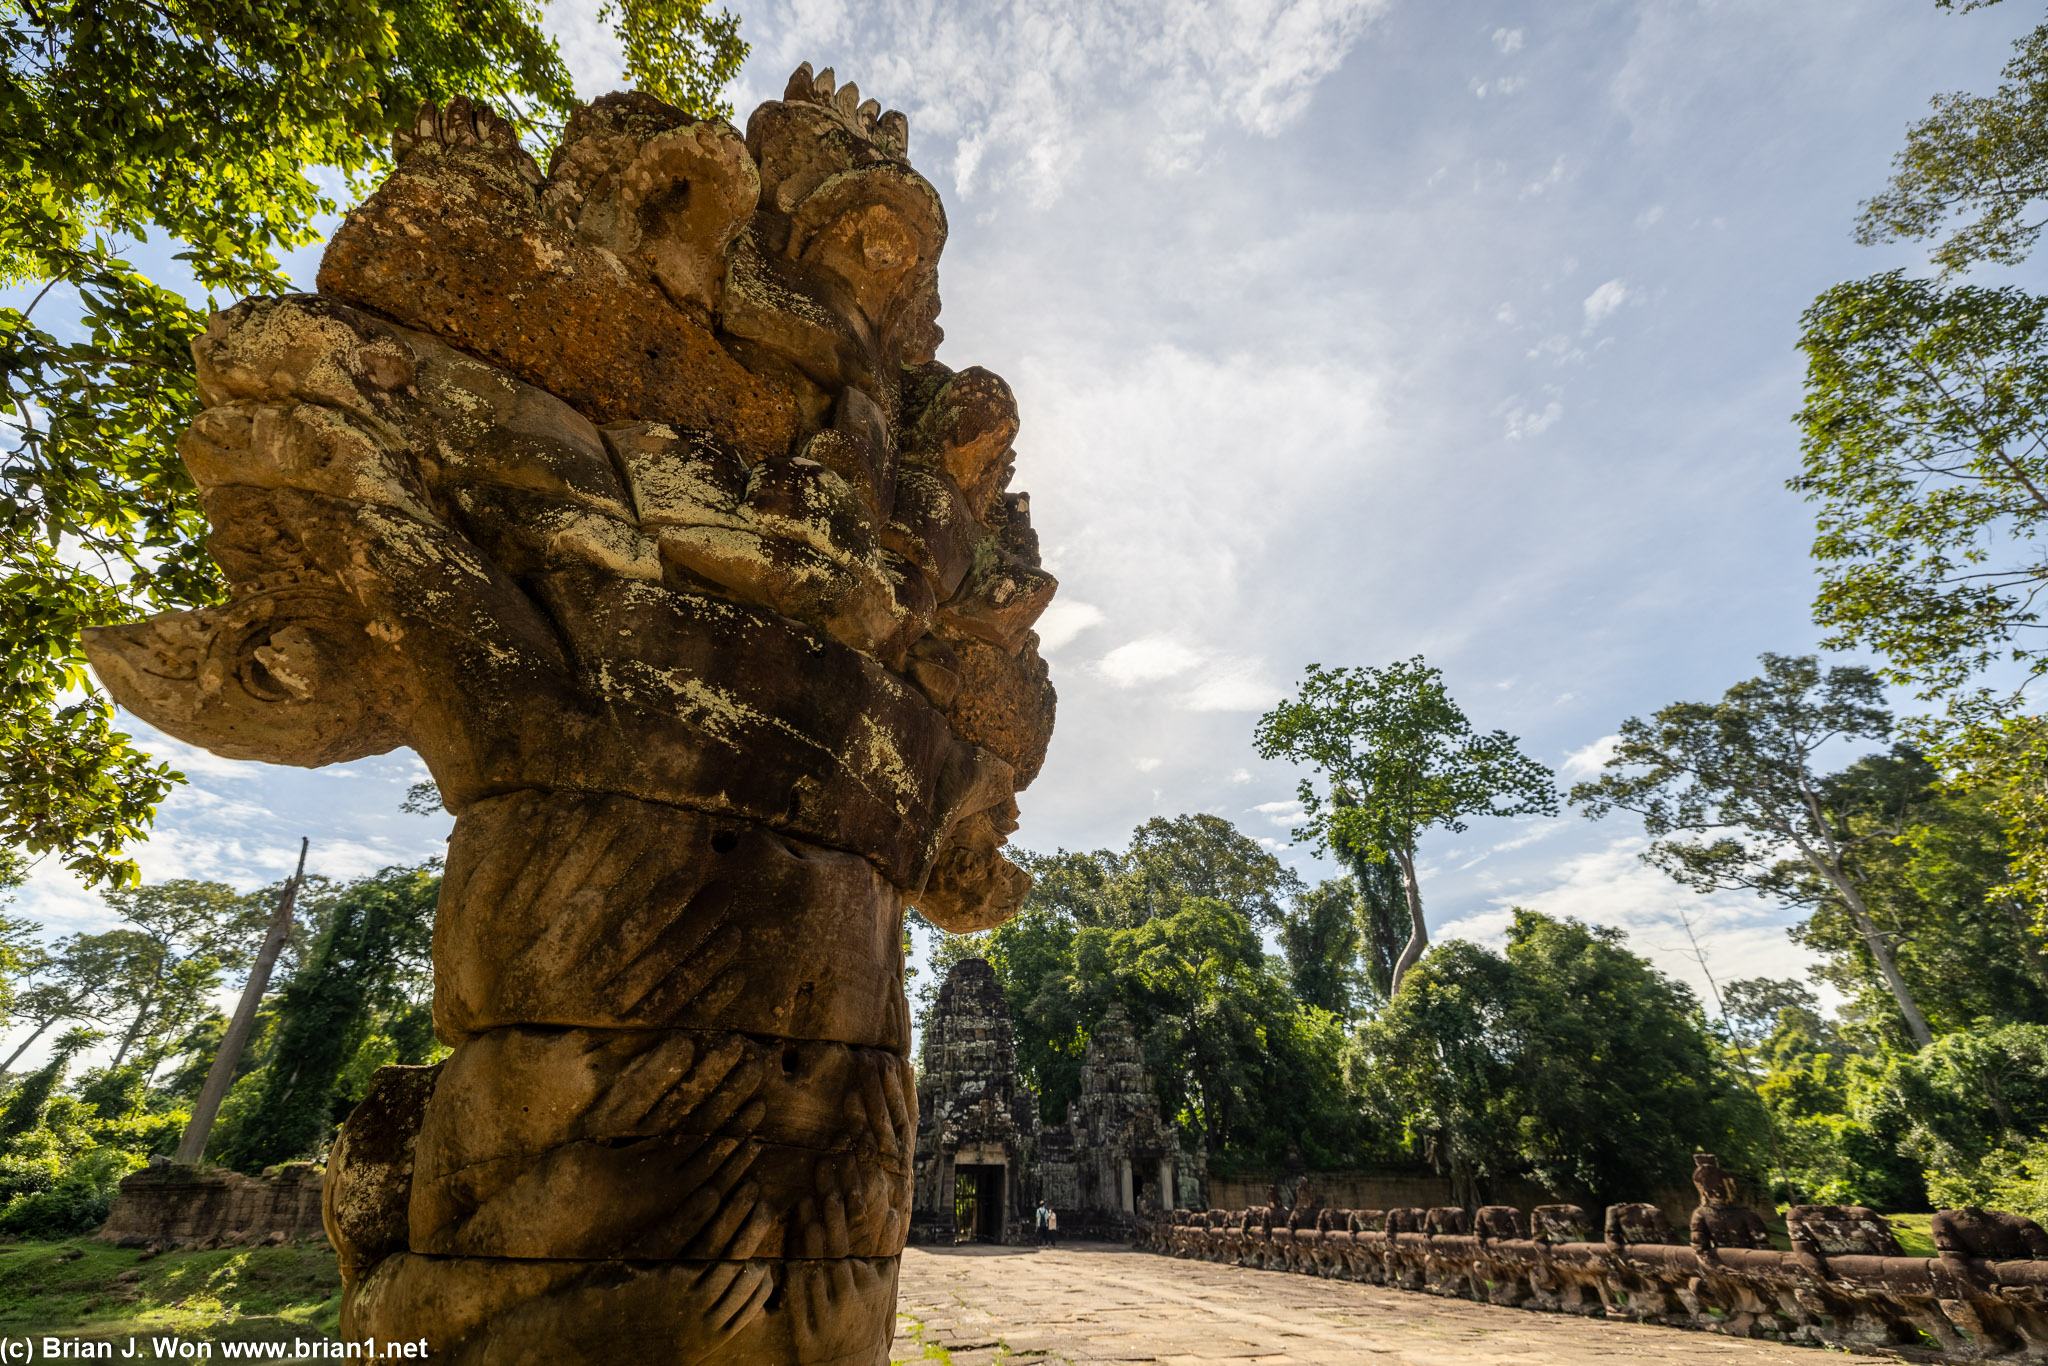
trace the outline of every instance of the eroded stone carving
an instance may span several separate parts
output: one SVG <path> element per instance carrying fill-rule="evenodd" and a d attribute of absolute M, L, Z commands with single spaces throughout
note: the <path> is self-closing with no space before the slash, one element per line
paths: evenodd
<path fill-rule="evenodd" d="M 1740 1338 L 1780 1340 L 1934 1361 L 2048 1362 L 2048 1237 L 2031 1218 L 1974 1209 L 1938 1211 L 1932 1220 L 1938 1258 L 1905 1258 L 1884 1216 L 1863 1207 L 1793 1206 L 1786 1211 L 1791 1252 L 1773 1249 L 1760 1215 L 1738 1203 L 1734 1186 L 1711 1154 L 1697 1154 L 1695 1179 L 1702 1206 L 1692 1221 L 1693 1246 L 1680 1246 L 1657 1205 L 1631 1204 L 1609 1207 L 1604 1241 L 1593 1238 L 1595 1222 L 1578 1206 L 1537 1206 L 1531 1238 L 1517 1209 L 1484 1206 L 1466 1233 L 1461 1210 L 1321 1211 L 1313 1228 L 1275 1227 L 1270 1206 L 1240 1211 L 1172 1212 L 1141 1229 L 1138 1245 L 1170 1255 L 1343 1279 L 1511 1306 L 1692 1328 Z"/>
<path fill-rule="evenodd" d="M 390 1084 L 337 1147 L 329 1176 L 330 1227 L 348 1278 L 346 1334 L 429 1339 L 444 1361 L 878 1362 L 887 1354 L 916 1120 L 899 949 L 905 897 L 947 930 L 985 929 L 1015 913 L 1029 880 L 999 852 L 1044 755 L 1055 703 L 1031 628 L 1056 586 L 1040 566 L 1026 495 L 1010 491 L 1017 405 L 998 376 L 938 364 L 936 268 L 947 225 L 936 191 L 907 162 L 908 122 L 807 66 L 740 131 L 637 94 L 608 96 L 576 112 L 545 173 L 496 114 L 462 100 L 421 113 L 391 178 L 336 231 L 313 296 L 252 299 L 216 316 L 194 347 L 205 408 L 181 444 L 234 595 L 226 605 L 88 633 L 93 665 L 117 700 L 161 729 L 225 756 L 315 766 L 409 746 L 421 753 L 456 819 L 435 942 L 437 1030 L 456 1050 L 440 1072 Z"/>

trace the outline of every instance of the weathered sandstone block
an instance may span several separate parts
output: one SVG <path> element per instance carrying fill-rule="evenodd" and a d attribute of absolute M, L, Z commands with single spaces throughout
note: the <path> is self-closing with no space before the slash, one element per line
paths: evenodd
<path fill-rule="evenodd" d="M 248 300 L 216 316 L 194 348 L 204 409 L 181 444 L 233 592 L 227 604 L 87 634 L 93 665 L 116 699 L 168 733 L 229 756 L 315 766 L 411 746 L 456 816 L 435 938 L 435 1026 L 456 1051 L 438 1071 L 386 1073 L 334 1147 L 325 1221 L 342 1256 L 349 1335 L 427 1340 L 446 1362 L 880 1362 L 891 1337 L 896 1258 L 906 1236 L 914 1111 L 900 950 L 905 904 L 952 930 L 987 928 L 1014 914 L 1030 882 L 1001 852 L 1050 737 L 1055 699 L 1031 627 L 1053 593 L 1015 471 L 1016 397 L 997 375 L 939 364 L 936 273 L 947 224 L 936 192 L 907 163 L 907 121 L 807 66 L 740 131 L 634 93 L 577 111 L 544 173 L 501 118 L 465 101 L 422 110 L 390 178 L 335 233 L 314 295 Z"/>

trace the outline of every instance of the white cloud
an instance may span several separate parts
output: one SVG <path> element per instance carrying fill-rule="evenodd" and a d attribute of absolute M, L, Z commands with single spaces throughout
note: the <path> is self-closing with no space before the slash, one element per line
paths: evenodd
<path fill-rule="evenodd" d="M 1292 826 L 1305 818 L 1305 812 L 1299 800 L 1285 800 L 1262 803 L 1246 809 L 1264 817 L 1274 824 L 1282 826 Z"/>
<path fill-rule="evenodd" d="M 1154 636 L 1132 641 L 1111 651 L 1096 663 L 1095 671 L 1117 687 L 1132 688 L 1174 677 L 1192 669 L 1202 662 L 1202 655 L 1170 638 Z"/>
<path fill-rule="evenodd" d="M 1182 697 L 1181 704 L 1190 710 L 1201 712 L 1242 712 L 1263 711 L 1284 698 L 1285 691 L 1266 677 L 1262 668 L 1254 661 L 1224 660 L 1215 665 L 1210 675 Z"/>
<path fill-rule="evenodd" d="M 1159 757 L 1147 756 L 1135 760 L 1134 765 L 1139 772 L 1152 772 L 1161 767 L 1163 761 Z"/>
<path fill-rule="evenodd" d="M 1093 665 L 1093 672 L 1123 690 L 1180 678 L 1198 670 L 1201 676 L 1174 696 L 1175 705 L 1196 712 L 1262 711 L 1285 695 L 1282 689 L 1268 678 L 1259 662 L 1195 648 L 1167 636 L 1151 636 L 1127 643 L 1109 652 Z"/>
<path fill-rule="evenodd" d="M 759 55 L 755 68 L 789 71 L 800 61 L 835 65 L 835 74 L 910 116 L 913 150 L 932 164 L 948 164 L 961 196 L 1015 184 L 1037 208 L 1055 203 L 1098 140 L 1134 136 L 1143 143 L 1139 155 L 1158 173 L 1180 174 L 1198 164 L 1201 144 L 1215 130 L 1233 128 L 1272 138 L 1301 118 L 1322 80 L 1336 70 L 1388 0 L 1180 0 L 1163 8 L 1153 0 L 999 0 L 977 5 L 932 5 L 926 0 L 872 0 L 857 7 L 832 0 L 793 0 L 748 11 L 748 34 Z M 780 85 L 751 93 L 756 99 L 780 95 Z"/>
<path fill-rule="evenodd" d="M 1628 836 L 1563 860 L 1549 875 L 1549 885 L 1492 897 L 1492 908 L 1450 921 L 1437 934 L 1438 939 L 1459 938 L 1497 944 L 1503 941 L 1514 907 L 1625 930 L 1629 949 L 1648 958 L 1663 971 L 1692 985 L 1711 1009 L 1705 980 L 1678 917 L 1689 917 L 1715 977 L 1721 981 L 1750 976 L 1802 977 L 1813 957 L 1787 938 L 1785 911 L 1757 897 L 1731 893 L 1700 896 L 1638 858 L 1646 842 L 1641 836 Z"/>
<path fill-rule="evenodd" d="M 1037 621 L 1035 628 L 1040 638 L 1040 652 L 1048 657 L 1069 643 L 1085 631 L 1106 621 L 1104 613 L 1092 604 L 1057 597 Z"/>
<path fill-rule="evenodd" d="M 1524 44 L 1524 30 L 1520 28 L 1509 29 L 1504 27 L 1495 29 L 1492 35 L 1492 43 L 1502 54 L 1510 54 L 1521 49 Z"/>
<path fill-rule="evenodd" d="M 1614 755 L 1620 736 L 1616 734 L 1609 734 L 1569 753 L 1560 769 L 1561 774 L 1568 779 L 1584 780 L 1594 777 Z"/>
<path fill-rule="evenodd" d="M 1473 87 L 1476 97 L 1483 99 L 1490 95 L 1509 95 L 1517 92 L 1526 86 L 1526 78 L 1518 76 L 1497 78 L 1489 82 L 1476 82 Z"/>
<path fill-rule="evenodd" d="M 1533 409 L 1519 403 L 1513 404 L 1508 410 L 1504 433 L 1507 439 L 1516 441 L 1539 435 L 1560 420 L 1564 411 L 1561 398 L 1553 396 L 1541 409 Z"/>
<path fill-rule="evenodd" d="M 1626 286 L 1623 280 L 1616 278 L 1600 284 L 1583 302 L 1586 331 L 1591 331 L 1636 297 Z"/>
<path fill-rule="evenodd" d="M 1230 776 L 1229 781 L 1234 784 L 1243 784 L 1248 783 L 1252 780 L 1252 776 L 1246 768 L 1239 768 L 1234 770 Z"/>
<path fill-rule="evenodd" d="M 1554 160 L 1550 168 L 1543 176 L 1527 185 L 1523 192 L 1523 198 L 1539 196 L 1563 183 L 1566 177 L 1567 167 L 1565 156 L 1559 155 Z"/>
<path fill-rule="evenodd" d="M 1646 229 L 1660 222 L 1665 215 L 1664 205 L 1658 204 L 1645 209 L 1636 216 L 1635 225 L 1640 229 Z"/>

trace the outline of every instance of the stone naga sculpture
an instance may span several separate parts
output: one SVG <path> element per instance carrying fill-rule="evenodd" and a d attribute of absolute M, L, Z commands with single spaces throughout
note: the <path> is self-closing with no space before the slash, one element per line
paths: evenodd
<path fill-rule="evenodd" d="M 905 898 L 949 931 L 987 928 L 1014 913 L 1029 880 L 999 853 L 1049 738 L 1055 701 L 1030 628 L 1055 591 L 1012 477 L 1016 403 L 996 375 L 938 365 L 936 266 L 947 228 L 938 194 L 906 161 L 907 121 L 807 65 L 739 131 L 636 94 L 607 96 L 575 113 L 545 174 L 500 117 L 464 101 L 423 111 L 393 174 L 335 233 L 314 296 L 252 299 L 216 316 L 194 347 L 205 409 L 182 442 L 233 601 L 88 634 L 94 669 L 121 704 L 170 734 L 225 756 L 315 767 L 409 746 L 423 756 L 455 818 L 435 935 L 435 1026 L 455 1051 L 435 1075 L 384 1077 L 329 1161 L 328 1220 L 348 1281 L 344 1331 L 355 1338 L 428 1338 L 441 1361 L 871 1363 L 885 1360 L 909 1207 L 915 1098 L 900 953 Z"/>

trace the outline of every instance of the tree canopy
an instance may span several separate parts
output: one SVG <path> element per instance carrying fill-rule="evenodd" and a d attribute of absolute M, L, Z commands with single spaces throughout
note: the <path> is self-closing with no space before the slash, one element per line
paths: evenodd
<path fill-rule="evenodd" d="M 82 627 L 218 600 L 224 586 L 203 549 L 204 520 L 174 445 L 197 400 L 190 345 L 216 296 L 290 291 L 278 254 L 314 242 L 337 205 L 318 177 L 328 172 L 357 194 L 389 166 L 389 135 L 411 122 L 420 103 L 465 95 L 494 104 L 543 141 L 574 104 L 568 73 L 529 0 L 347 0 L 325 5 L 269 0 L 0 0 L 0 283 L 30 293 L 26 307 L 0 309 L 0 846 L 56 856 L 90 881 L 133 883 L 140 877 L 122 847 L 140 836 L 179 774 L 132 747 L 93 686 L 78 643 Z M 705 15 L 701 0 L 616 0 L 605 8 L 625 39 L 631 79 L 704 115 L 745 52 L 730 14 Z M 155 235 L 169 240 L 204 300 L 191 299 L 133 264 L 134 246 Z M 49 309 L 67 309 L 76 326 L 49 320 Z"/>
<path fill-rule="evenodd" d="M 1403 990 L 1361 1032 L 1356 1068 L 1382 1121 L 1407 1125 L 1470 1199 L 1484 1202 L 1506 1180 L 1530 1179 L 1550 1191 L 1598 1200 L 1641 1199 L 1689 1168 L 1687 1154 L 1710 1145 L 1734 1171 L 1754 1166 L 1756 1113 L 1721 1062 L 1692 993 L 1625 948 L 1622 932 L 1516 910 L 1503 954 L 1462 940 L 1436 946 L 1420 961 Z"/>
<path fill-rule="evenodd" d="M 1801 341 L 1807 360 L 1806 403 L 1799 414 L 1804 468 L 1789 484 L 1816 505 L 1815 555 L 1823 575 L 1814 613 L 1833 647 L 1868 646 L 1884 657 L 1886 675 L 1943 709 L 1911 727 L 1947 770 L 1987 793 L 2012 847 L 2006 890 L 2048 918 L 2048 730 L 2027 690 L 2046 666 L 2035 599 L 2048 573 L 2037 546 L 2048 505 L 2042 433 L 2048 422 L 2040 297 L 2014 286 L 1960 281 L 1961 272 L 2018 264 L 2030 256 L 2048 215 L 2048 23 L 2021 37 L 1994 93 L 1937 95 L 1930 115 L 1910 128 L 1888 185 L 1865 205 L 1856 232 L 1862 242 L 1933 241 L 1934 280 L 1894 271 L 1830 288 L 1806 312 Z M 1978 10 L 1979 0 L 1942 7 Z"/>
<path fill-rule="evenodd" d="M 1947 271 L 1961 271 L 1979 263 L 2012 264 L 2024 259 L 2036 243 L 2045 220 L 2039 205 L 2048 195 L 2048 23 L 2020 38 L 1993 94 L 1946 93 L 1932 98 L 1933 113 L 1910 128 L 1887 187 L 1864 205 L 1856 227 L 1858 241 L 1868 244 L 1943 237 L 1933 257 Z M 1941 8 L 1971 12 L 1997 0 L 1936 0 Z"/>
<path fill-rule="evenodd" d="M 1326 776 L 1332 788 L 1326 795 L 1308 778 L 1297 787 L 1306 822 L 1293 832 L 1294 839 L 1371 859 L 1394 858 L 1402 872 L 1411 924 L 1408 942 L 1392 971 L 1388 990 L 1395 992 L 1429 942 L 1414 861 L 1419 836 L 1430 827 L 1462 832 L 1467 816 L 1555 815 L 1559 805 L 1551 771 L 1521 753 L 1518 741 L 1501 730 L 1478 734 L 1445 688 L 1441 673 L 1418 656 L 1381 668 L 1307 666 L 1298 696 L 1273 708 L 1258 721 L 1254 743 L 1262 758 L 1291 758 Z"/>
<path fill-rule="evenodd" d="M 1892 724 L 1875 674 L 1860 666 L 1821 667 L 1816 657 L 1765 654 L 1763 675 L 1731 686 L 1719 703 L 1680 702 L 1623 723 L 1602 777 L 1573 786 L 1569 799 L 1597 819 L 1618 808 L 1638 815 L 1652 840 L 1642 857 L 1698 892 L 1737 888 L 1797 904 L 1836 899 L 1854 922 L 1887 982 L 1910 1037 L 1920 1046 L 1932 1040 L 1928 1025 L 1898 968 L 1892 940 L 1870 914 L 1855 856 L 1865 845 L 1901 834 L 1909 806 L 1923 788 L 1915 774 L 1873 769 L 1829 779 L 1817 769 L 1820 753 L 1836 741 L 1888 736 Z"/>
<path fill-rule="evenodd" d="M 1271 854 L 1218 816 L 1186 815 L 1141 824 L 1124 851 L 1016 855 L 1036 881 L 1019 916 L 993 931 L 939 941 L 927 1004 L 949 963 L 971 955 L 988 959 L 1010 1005 L 1021 1074 L 1038 1092 L 1042 1118 L 1058 1123 L 1079 1092 L 1086 1042 L 1112 1004 L 1122 1005 L 1137 1031 L 1164 1108 L 1222 1163 L 1276 1161 L 1291 1142 L 1328 1166 L 1355 1161 L 1367 1142 L 1361 1118 L 1342 1071 L 1345 1013 L 1358 972 L 1356 914 L 1347 884 L 1331 882 L 1311 893 Z M 1284 958 L 1266 953 L 1259 927 L 1271 926 L 1288 949 Z"/>

